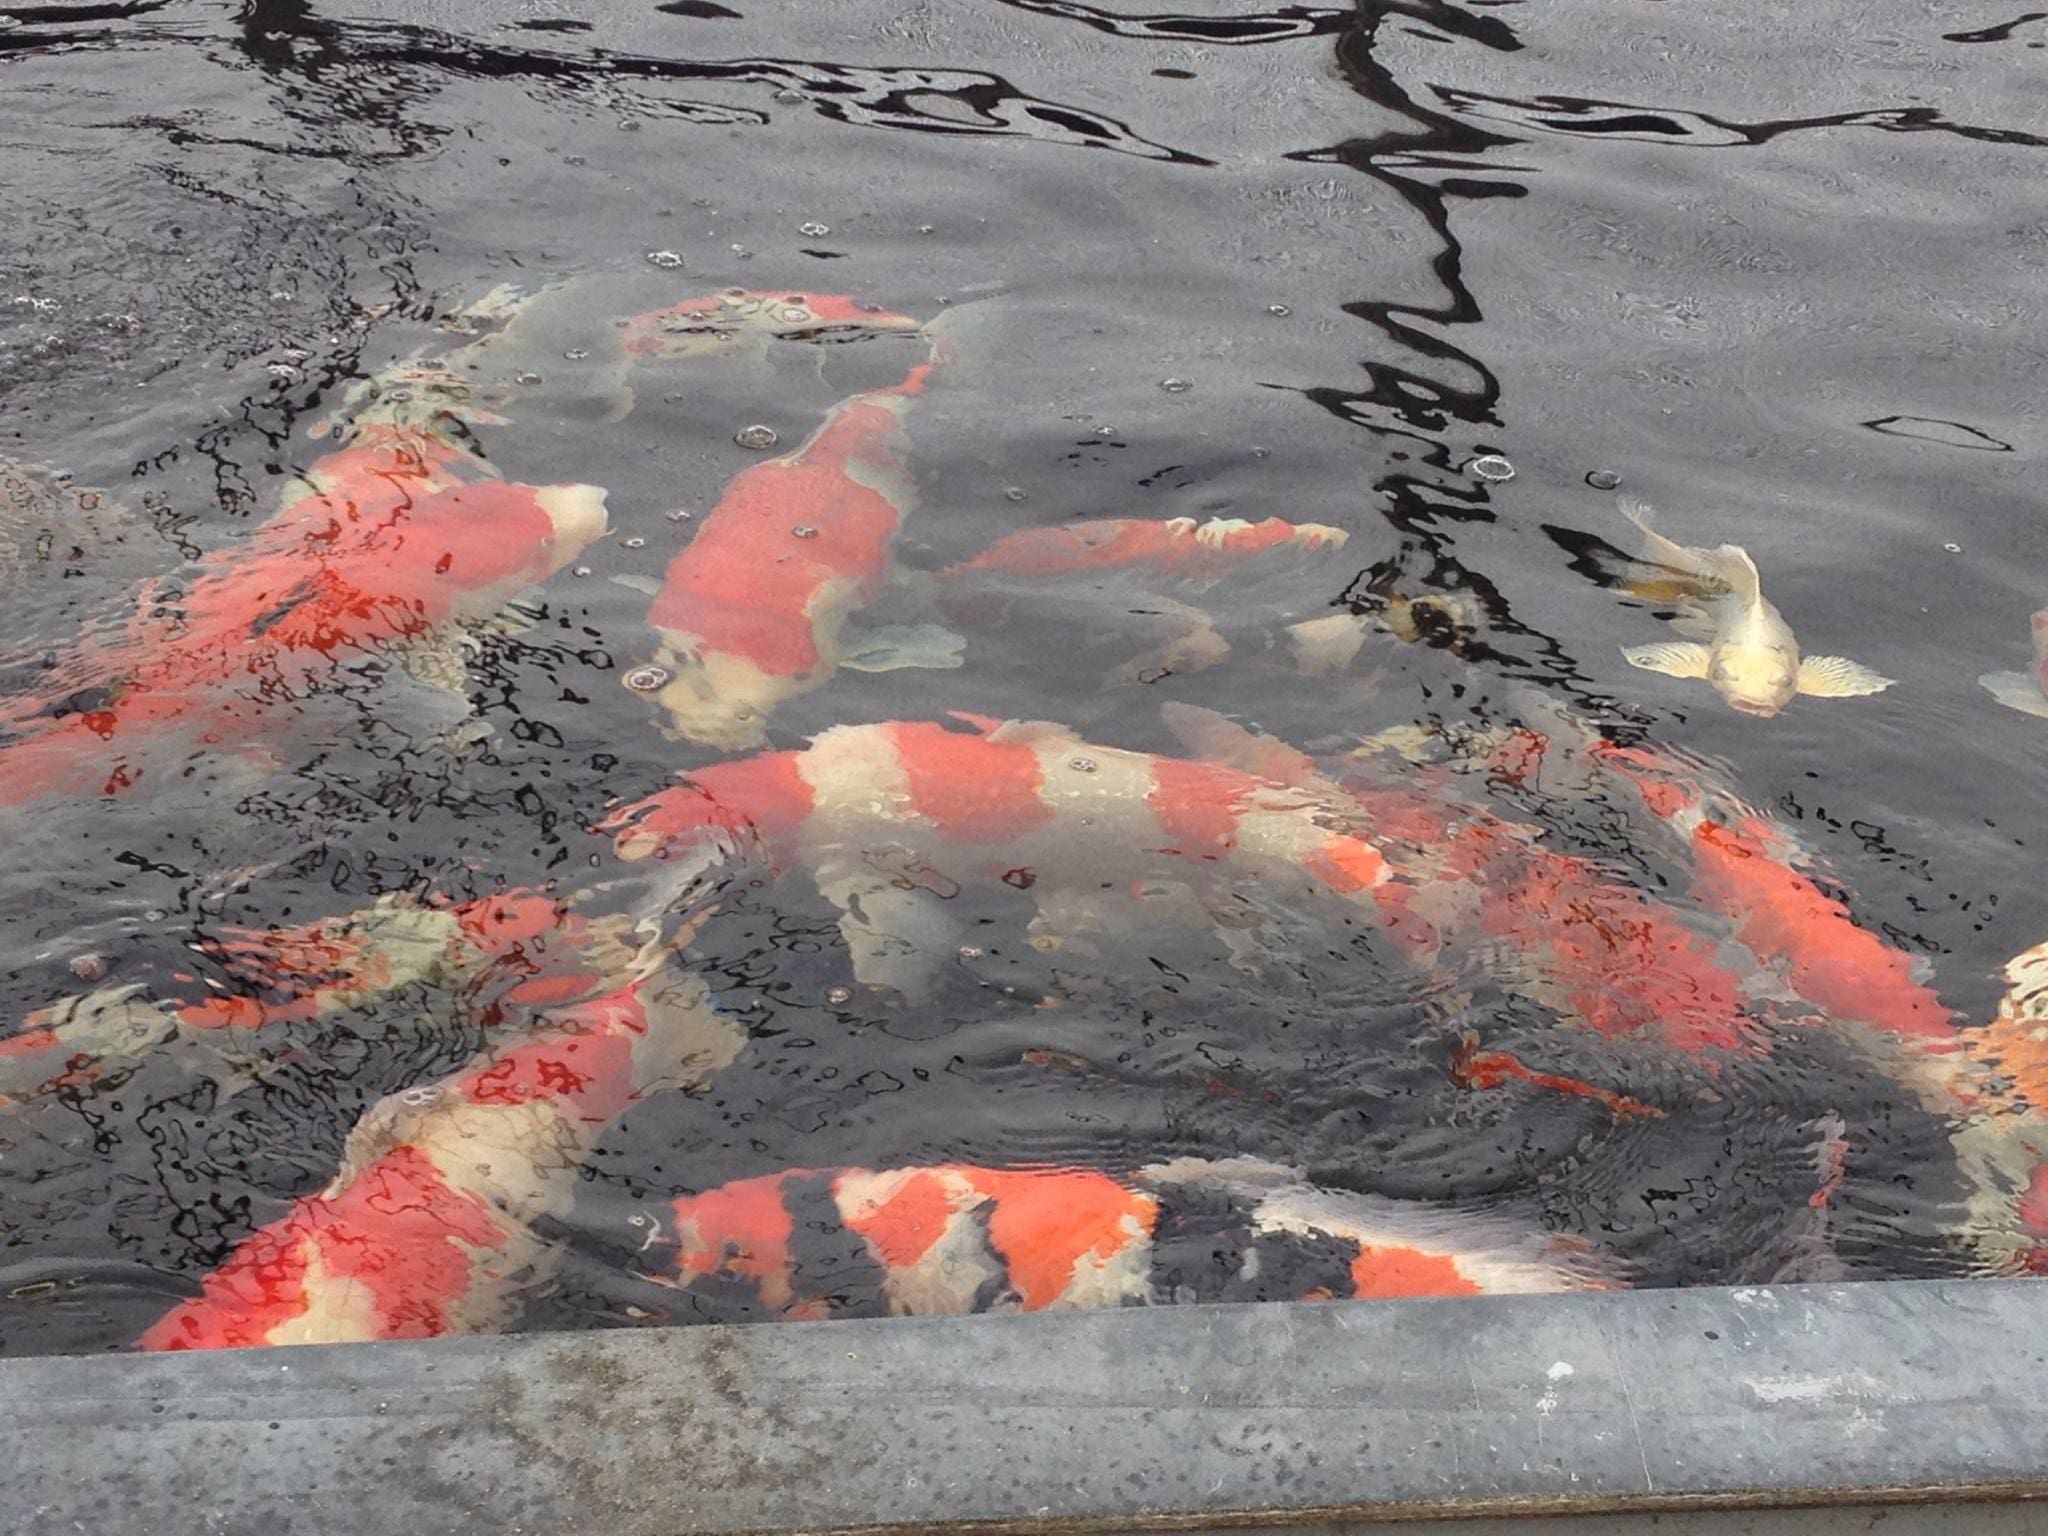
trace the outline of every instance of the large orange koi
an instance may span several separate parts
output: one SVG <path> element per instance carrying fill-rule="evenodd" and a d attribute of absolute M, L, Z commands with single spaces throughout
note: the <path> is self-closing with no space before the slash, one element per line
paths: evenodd
<path fill-rule="evenodd" d="M 902 420 L 924 387 L 933 364 L 921 363 L 898 384 L 841 401 L 802 446 L 736 476 L 688 545 L 671 562 L 647 617 L 658 637 L 655 665 L 666 675 L 652 691 L 681 737 L 728 750 L 760 745 L 775 707 L 826 684 L 845 660 L 841 634 L 849 617 L 875 599 L 887 578 L 894 539 L 915 504 Z"/>

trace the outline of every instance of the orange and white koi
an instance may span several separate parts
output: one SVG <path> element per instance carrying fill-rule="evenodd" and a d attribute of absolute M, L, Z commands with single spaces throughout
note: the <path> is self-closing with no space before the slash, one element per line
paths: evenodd
<path fill-rule="evenodd" d="M 995 1167 L 956 1163 L 891 1169 L 797 1169 L 737 1181 L 676 1200 L 673 1209 L 672 1283 L 707 1298 L 732 1296 L 741 1315 L 817 1321 L 856 1310 L 919 1316 L 1224 1300 L 1378 1299 L 1593 1289 L 1612 1283 L 1612 1271 L 1582 1246 L 1525 1233 L 1503 1220 L 1312 1186 L 1295 1170 L 1247 1157 L 1213 1161 L 1189 1158 L 1118 1176 L 1082 1167 Z M 1198 1244 L 1202 1262 L 1179 1263 L 1190 1244 Z M 848 1264 L 849 1237 L 861 1256 Z"/>
<path fill-rule="evenodd" d="M 895 537 L 916 503 L 903 421 L 934 365 L 921 362 L 898 384 L 841 401 L 806 441 L 792 452 L 744 471 L 731 482 L 690 543 L 672 560 L 647 616 L 658 637 L 653 692 L 678 736 L 732 751 L 764 743 L 768 719 L 779 705 L 823 686 L 848 658 L 841 641 L 847 619 L 878 596 L 887 576 Z"/>
<path fill-rule="evenodd" d="M 517 889 L 462 903 L 426 903 L 392 894 L 357 912 L 292 927 L 228 931 L 192 945 L 218 971 L 175 974 L 166 996 L 134 984 L 105 987 L 37 1009 L 16 1033 L 0 1040 L 0 1104 L 24 1105 L 55 1091 L 113 1079 L 172 1042 L 211 1063 L 226 1088 L 244 1079 L 263 1059 L 244 1040 L 256 1031 L 359 1012 L 406 986 L 434 987 L 484 1029 L 498 1025 L 509 1009 L 551 1006 L 589 996 L 629 961 L 635 945 L 623 918 L 584 919 L 551 893 Z"/>
<path fill-rule="evenodd" d="M 697 1086 L 738 1054 L 744 1034 L 717 1015 L 700 981 L 665 969 L 585 1002 L 553 1011 L 527 1041 L 485 1053 L 447 1081 L 404 1090 L 383 1100 L 353 1129 L 334 1181 L 243 1241 L 222 1266 L 202 1279 L 200 1294 L 174 1308 L 142 1334 L 141 1349 L 168 1350 L 431 1337 L 499 1329 L 513 1318 L 523 1293 L 546 1282 L 560 1254 L 533 1224 L 570 1207 L 583 1163 L 608 1123 L 657 1089 Z"/>
<path fill-rule="evenodd" d="M 777 752 L 693 771 L 681 784 L 617 811 L 606 822 L 622 859 L 669 861 L 682 884 L 731 859 L 752 857 L 779 869 L 804 868 L 840 910 L 857 978 L 910 991 L 888 976 L 889 956 L 929 954 L 933 928 L 947 920 L 925 882 L 898 878 L 897 864 L 909 861 L 956 886 L 1030 869 L 1035 892 L 1195 878 L 1210 870 L 1265 883 L 1293 882 L 1369 907 L 1387 872 L 1383 856 L 1353 825 L 1360 819 L 1351 805 L 1212 764 L 1093 745 L 1058 726 L 960 717 L 964 729 L 920 721 L 836 727 L 800 751 Z"/>
<path fill-rule="evenodd" d="M 181 598 L 153 588 L 122 641 L 63 669 L 74 688 L 89 674 L 84 691 L 15 716 L 13 738 L 0 744 L 0 802 L 17 804 L 79 788 L 110 795 L 133 785 L 181 729 L 199 749 L 261 737 L 275 729 L 274 710 L 294 706 L 347 662 L 427 641 L 459 623 L 484 619 L 576 557 L 606 526 L 603 490 L 588 485 L 528 486 L 489 481 L 445 483 L 461 470 L 428 454 L 415 434 L 378 432 L 316 466 L 284 509 L 234 557 L 211 557 Z"/>
<path fill-rule="evenodd" d="M 1682 1052 L 1755 1050 L 1761 1033 L 1739 980 L 1720 965 L 1715 945 L 1651 899 L 1585 859 L 1541 847 L 1537 831 L 1431 788 L 1415 763 L 1392 775 L 1375 771 L 1369 756 L 1326 772 L 1311 759 L 1280 742 L 1254 735 L 1213 712 L 1174 702 L 1163 710 L 1169 729 L 1196 754 L 1288 783 L 1348 797 L 1363 809 L 1391 874 L 1376 890 L 1390 936 L 1419 963 L 1431 965 L 1443 951 L 1481 948 L 1496 979 L 1611 1039 L 1636 1038 Z M 1503 1069 L 1481 1087 L 1515 1079 L 1548 1088 L 1542 1074 Z"/>
<path fill-rule="evenodd" d="M 601 420 L 616 422 L 636 406 L 635 380 L 645 369 L 664 362 L 701 361 L 715 364 L 722 376 L 735 364 L 761 363 L 776 346 L 834 346 L 918 332 L 920 321 L 851 295 L 737 288 L 665 302 L 622 316 L 620 309 L 674 291 L 668 280 L 645 274 L 605 274 L 571 279 L 528 292 L 508 283 L 451 316 L 444 328 L 469 341 L 452 359 L 462 371 L 483 380 L 493 399 L 565 385 L 592 397 Z"/>
<path fill-rule="evenodd" d="M 1293 523 L 1274 517 L 1255 523 L 1238 518 L 1176 519 L 1109 518 L 1010 533 L 970 559 L 937 572 L 939 604 L 951 619 L 987 625 L 1007 619 L 1013 594 L 1043 605 L 1048 584 L 1082 578 L 1095 585 L 1108 578 L 1135 584 L 1143 592 L 1143 603 L 1116 605 L 1164 623 L 1168 638 L 1117 671 L 1119 677 L 1149 682 L 1167 674 L 1198 671 L 1227 659 L 1233 649 L 1211 613 L 1174 594 L 1186 590 L 1201 591 L 1232 577 L 1267 572 L 1294 557 L 1341 549 L 1349 537 L 1344 529 L 1317 523 Z"/>

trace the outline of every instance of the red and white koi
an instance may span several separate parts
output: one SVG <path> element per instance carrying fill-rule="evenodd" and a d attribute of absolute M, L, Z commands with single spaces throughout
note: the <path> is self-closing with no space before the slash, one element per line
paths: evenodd
<path fill-rule="evenodd" d="M 290 493 L 285 507 L 238 551 L 210 556 L 181 598 L 152 586 L 123 639 L 75 658 L 58 672 L 59 687 L 86 691 L 15 714 L 13 739 L 0 746 L 0 802 L 20 804 L 61 791 L 115 793 L 136 783 L 176 733 L 199 750 L 259 738 L 276 729 L 275 710 L 292 708 L 347 662 L 427 642 L 457 624 L 486 618 L 576 557 L 606 526 L 603 490 L 588 485 L 529 486 L 470 479 L 474 462 L 419 432 L 372 423 L 355 443 L 315 465 Z"/>
<path fill-rule="evenodd" d="M 0 1104 L 27 1104 L 50 1093 L 116 1077 L 169 1043 L 209 1062 L 225 1088 L 245 1079 L 264 1059 L 246 1037 L 270 1027 L 306 1024 L 369 1008 L 398 989 L 421 984 L 452 997 L 464 1014 L 486 1029 L 498 1025 L 509 1010 L 564 1005 L 604 990 L 603 977 L 621 973 L 637 947 L 624 918 L 583 919 L 552 893 L 517 889 L 466 902 L 425 904 L 408 897 L 390 895 L 355 913 L 302 925 L 258 930 L 231 929 L 193 944 L 218 970 L 173 975 L 180 988 L 158 997 L 140 985 L 117 985 L 57 1001 L 31 1014 L 16 1033 L 0 1040 Z"/>
<path fill-rule="evenodd" d="M 703 984 L 686 974 L 664 969 L 593 999 L 551 1013 L 528 1040 L 486 1053 L 445 1082 L 407 1089 L 380 1102 L 353 1130 L 334 1181 L 243 1241 L 223 1265 L 204 1278 L 199 1295 L 178 1305 L 142 1334 L 141 1349 L 166 1350 L 429 1337 L 496 1330 L 514 1318 L 524 1292 L 546 1283 L 560 1254 L 533 1224 L 570 1208 L 583 1163 L 608 1123 L 658 1089 L 697 1086 L 736 1056 L 745 1036 L 715 1013 Z"/>
<path fill-rule="evenodd" d="M 826 684 L 845 660 L 841 634 L 849 617 L 872 602 L 886 582 L 895 537 L 916 503 L 903 422 L 934 366 L 921 362 L 897 385 L 861 393 L 839 403 L 804 443 L 790 453 L 749 468 L 734 479 L 688 545 L 671 561 L 647 617 L 658 638 L 653 677 L 628 675 L 628 684 L 653 693 L 679 736 L 728 751 L 761 744 L 776 707 Z"/>
<path fill-rule="evenodd" d="M 1132 571 L 1195 584 L 1213 584 L 1267 555 L 1341 549 L 1348 539 L 1346 530 L 1317 523 L 1294 524 L 1273 516 L 1255 524 L 1242 519 L 1177 517 L 1169 519 L 1110 518 L 1017 532 L 1003 537 L 977 555 L 939 573 L 942 580 L 957 581 L 973 575 L 992 574 L 1024 578 L 1049 578 L 1117 571 Z"/>
<path fill-rule="evenodd" d="M 1388 870 L 1379 850 L 1358 831 L 1356 807 L 1214 764 L 1092 745 L 1059 726 L 961 718 L 964 729 L 920 721 L 837 727 L 817 736 L 811 746 L 708 767 L 607 818 L 622 859 L 669 861 L 682 884 L 731 859 L 758 859 L 778 869 L 804 868 L 845 914 L 842 921 L 859 979 L 908 991 L 885 975 L 886 956 L 928 950 L 938 901 L 919 882 L 897 878 L 896 864 L 908 861 L 957 885 L 1030 869 L 1035 892 L 1193 878 L 1214 870 L 1237 882 L 1294 883 L 1369 907 Z"/>

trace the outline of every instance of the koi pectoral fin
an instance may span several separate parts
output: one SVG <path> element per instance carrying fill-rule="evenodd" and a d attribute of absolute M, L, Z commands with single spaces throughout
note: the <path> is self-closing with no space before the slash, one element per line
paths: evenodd
<path fill-rule="evenodd" d="M 1632 666 L 1678 678 L 1705 679 L 1709 676 L 1710 652 L 1705 645 L 1686 642 L 1668 642 L 1623 648 L 1623 656 Z"/>
<path fill-rule="evenodd" d="M 927 624 L 883 626 L 849 637 L 839 665 L 851 671 L 876 673 L 907 669 L 951 670 L 961 667 L 966 642 L 963 636 L 938 624 Z"/>
<path fill-rule="evenodd" d="M 1833 656 L 1808 656 L 1801 661 L 1797 676 L 1797 693 L 1818 697 L 1852 697 L 1876 694 L 1893 685 L 1893 680 L 1845 657 Z"/>
<path fill-rule="evenodd" d="M 2012 671 L 1983 674 L 1977 681 L 2001 704 L 2028 714 L 2048 718 L 2048 698 L 2033 675 Z"/>

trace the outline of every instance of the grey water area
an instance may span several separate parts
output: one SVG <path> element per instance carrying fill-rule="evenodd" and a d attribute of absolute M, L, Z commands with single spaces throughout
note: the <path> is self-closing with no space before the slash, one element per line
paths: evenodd
<path fill-rule="evenodd" d="M 956 354 L 908 429 L 919 499 L 875 619 L 908 628 L 932 576 L 1010 533 L 1105 517 L 1314 520 L 1349 535 L 1336 561 L 1213 601 L 1231 662 L 1165 675 L 1131 665 L 1173 637 L 1152 594 L 1109 584 L 968 634 L 961 667 L 844 674 L 777 714 L 776 749 L 845 723 L 974 715 L 1060 722 L 1094 743 L 1166 754 L 1163 702 L 1209 707 L 1309 751 L 1423 723 L 1480 728 L 1539 700 L 1609 735 L 1666 746 L 1792 828 L 1855 923 L 1908 954 L 1960 1020 L 1992 1018 L 2009 958 L 2048 938 L 2038 854 L 2048 721 L 2002 705 L 1977 678 L 2030 666 L 2029 614 L 2048 603 L 2040 482 L 2048 273 L 2048 13 L 1982 0 L 1274 0 L 0 0 L 0 468 L 32 465 L 43 489 L 0 508 L 0 1067 L 21 1019 L 91 986 L 291 996 L 247 938 L 342 918 L 395 894 L 443 905 L 613 870 L 597 822 L 721 755 L 673 740 L 620 674 L 651 655 L 647 592 L 769 425 L 793 446 L 842 398 L 901 378 L 906 337 L 787 346 L 634 379 L 630 402 L 598 345 L 627 310 L 728 289 L 857 297 L 921 319 L 957 310 Z M 147 1356 L 132 1347 L 262 1232 L 333 1182 L 353 1126 L 386 1097 L 450 1080 L 496 1026 L 406 993 L 241 1035 L 192 1033 L 0 1111 L 0 1527 L 40 1533 L 1074 1531 L 1289 1527 L 1599 1533 L 2015 1533 L 2048 1526 L 2048 1300 L 2017 1241 L 1988 1260 L 1955 1123 L 1841 1031 L 1795 1031 L 1727 1070 L 1564 1023 L 1549 1002 L 1479 988 L 1464 1017 L 1424 1016 L 1413 974 L 1309 912 L 1277 915 L 1293 945 L 1250 974 L 1198 933 L 1158 931 L 1059 970 L 1025 945 L 1018 888 L 968 886 L 929 995 L 909 1004 L 863 986 L 822 893 L 791 878 L 732 902 L 686 957 L 748 1041 L 707 1092 L 654 1094 L 619 1117 L 538 1232 L 551 1273 L 505 1302 L 502 1335 Z M 17 801 L 7 754 L 45 655 L 124 626 L 143 582 L 180 582 L 267 517 L 353 384 L 448 340 L 447 317 L 502 287 L 618 294 L 560 318 L 481 444 L 508 480 L 605 486 L 612 533 L 545 586 L 528 627 L 476 637 L 458 699 L 374 666 L 339 675 L 263 752 L 182 757 L 144 792 Z M 1131 1171 L 1236 1156 L 1288 1167 L 1320 1190 L 1573 1246 L 1611 1291 L 1334 1303 L 1201 1232 L 1159 1260 L 1161 1305 L 1038 1315 L 886 1317 L 889 1276 L 821 1241 L 791 1260 L 799 1312 L 725 1276 L 689 1278 L 660 1213 L 789 1170 L 1019 1166 Z M 1621 655 L 1672 633 L 1613 573 L 1638 545 L 1616 491 L 1654 501 L 1673 538 L 1748 548 L 1803 644 L 1897 679 L 1873 697 L 1803 699 L 1763 721 Z M 1444 598 L 1461 629 L 1375 636 L 1349 671 L 1308 681 L 1274 663 L 1279 620 L 1368 607 L 1392 594 Z M 1568 807 L 1540 834 L 1682 911 L 1681 876 L 1643 823 L 1602 802 Z M 1535 1065 L 1481 1091 L 1451 1069 L 1465 1028 Z M 37 519 L 84 486 L 92 514 L 47 540 Z"/>

